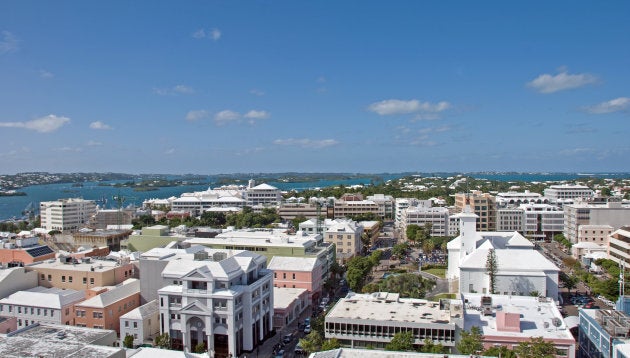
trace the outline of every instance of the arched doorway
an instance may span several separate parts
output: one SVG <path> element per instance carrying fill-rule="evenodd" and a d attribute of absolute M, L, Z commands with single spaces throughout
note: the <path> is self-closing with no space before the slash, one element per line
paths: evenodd
<path fill-rule="evenodd" d="M 197 317 L 193 317 L 188 320 L 188 328 L 190 343 L 190 352 L 197 352 L 197 345 L 203 344 L 204 351 L 207 351 L 207 336 L 205 330 L 205 324 L 203 320 Z"/>

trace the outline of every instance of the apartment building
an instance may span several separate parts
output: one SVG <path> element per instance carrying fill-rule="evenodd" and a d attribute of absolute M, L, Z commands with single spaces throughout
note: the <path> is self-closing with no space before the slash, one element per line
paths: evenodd
<path fill-rule="evenodd" d="M 423 227 L 427 224 L 431 224 L 431 236 L 437 236 L 444 237 L 449 235 L 449 209 L 442 207 L 431 207 L 418 206 L 414 207 L 410 207 L 402 211 L 401 216 L 401 222 L 400 227 L 401 233 L 405 234 L 408 225 L 416 225 Z"/>
<path fill-rule="evenodd" d="M 455 209 L 457 213 L 463 212 L 466 207 L 470 206 L 474 214 L 478 216 L 477 225 L 477 231 L 496 231 L 496 204 L 495 197 L 487 193 L 483 193 L 479 191 L 473 191 L 470 193 L 461 193 L 455 194 Z"/>
<path fill-rule="evenodd" d="M 606 203 L 596 203 L 585 201 L 579 201 L 573 204 L 564 205 L 565 222 L 564 225 L 564 235 L 570 242 L 574 243 L 578 242 L 579 225 L 609 225 L 615 230 L 630 224 L 630 204 L 623 203 L 614 201 L 610 201 Z"/>
<path fill-rule="evenodd" d="M 34 265 L 27 266 L 25 270 L 36 272 L 38 279 L 38 285 L 46 287 L 53 287 L 65 289 L 83 290 L 96 287 L 113 286 L 120 284 L 129 278 L 137 277 L 137 270 L 134 264 L 127 260 L 114 261 L 110 260 L 96 260 L 88 257 L 79 260 L 61 257 L 61 258 L 38 263 Z"/>
<path fill-rule="evenodd" d="M 56 230 L 63 232 L 77 232 L 80 228 L 88 226 L 91 217 L 96 214 L 96 204 L 94 200 L 86 200 L 78 198 L 72 198 L 68 199 L 60 199 L 56 201 L 40 202 L 41 227 L 49 231 Z"/>
<path fill-rule="evenodd" d="M 564 229 L 564 212 L 556 206 L 547 204 L 522 204 L 518 207 L 523 210 L 524 215 L 522 233 L 527 237 L 531 239 L 540 240 L 546 239 L 549 240 L 556 234 L 562 233 Z"/>
<path fill-rule="evenodd" d="M 611 358 L 615 357 L 613 353 L 615 346 L 630 343 L 630 317 L 626 312 L 619 310 L 589 309 L 579 309 L 579 332 L 578 343 L 579 349 L 578 356 L 582 358 Z"/>
<path fill-rule="evenodd" d="M 120 317 L 126 313 L 140 306 L 140 284 L 139 279 L 128 279 L 118 286 L 92 289 L 88 294 L 98 293 L 98 294 L 75 305 L 75 326 L 104 329 L 110 329 L 120 333 Z"/>
<path fill-rule="evenodd" d="M 373 213 L 377 215 L 381 212 L 377 203 L 371 200 L 363 200 L 363 196 L 360 194 L 344 194 L 341 198 L 334 201 L 333 210 L 333 219 L 349 218 L 361 214 Z"/>
<path fill-rule="evenodd" d="M 216 357 L 240 356 L 245 352 L 251 352 L 271 333 L 273 314 L 273 272 L 266 269 L 266 257 L 250 251 L 205 249 L 194 254 L 179 254 L 163 257 L 167 263 L 161 274 L 163 281 L 172 283 L 158 290 L 161 332 L 169 334 L 173 348 L 190 351 L 199 344 L 203 344 L 207 351 Z"/>
<path fill-rule="evenodd" d="M 126 313 L 120 316 L 120 332 L 121 344 L 127 335 L 134 337 L 133 344 L 135 347 L 152 341 L 160 332 L 159 315 L 159 310 L 157 300 L 153 300 Z"/>
<path fill-rule="evenodd" d="M 367 196 L 367 201 L 373 201 L 378 207 L 378 212 L 376 213 L 380 218 L 385 219 L 394 219 L 394 206 L 395 202 L 394 198 L 390 195 L 380 194 L 375 194 L 371 196 Z"/>
<path fill-rule="evenodd" d="M 292 220 L 296 218 L 296 217 L 315 218 L 319 215 L 326 215 L 326 211 L 321 209 L 316 205 L 308 203 L 282 203 L 278 209 L 278 215 L 284 220 Z"/>
<path fill-rule="evenodd" d="M 544 196 L 549 199 L 553 203 L 561 203 L 568 200 L 572 201 L 579 198 L 586 199 L 592 198 L 595 192 L 588 187 L 583 185 L 562 184 L 560 185 L 552 185 L 548 188 L 544 189 Z"/>
<path fill-rule="evenodd" d="M 505 232 L 522 231 L 523 229 L 523 225 L 524 213 L 522 208 L 516 207 L 506 207 L 497 209 L 497 231 Z"/>
<path fill-rule="evenodd" d="M 67 290 L 55 288 L 47 288 L 39 286 L 30 289 L 16 292 L 0 300 L 0 316 L 16 317 L 18 329 L 37 323 L 70 325 L 74 325 L 75 305 L 85 299 L 85 291 Z"/>
<path fill-rule="evenodd" d="M 351 220 L 344 221 L 340 221 L 328 228 L 324 234 L 324 238 L 325 242 L 336 245 L 336 255 L 338 263 L 344 263 L 352 257 L 362 253 L 363 247 L 361 237 L 364 231 L 362 226 Z"/>
<path fill-rule="evenodd" d="M 274 256 L 266 267 L 274 272 L 274 287 L 283 288 L 299 288 L 306 289 L 308 294 L 308 301 L 314 306 L 318 305 L 322 295 L 322 291 L 324 279 L 322 274 L 323 270 L 323 263 L 319 260 L 315 258 L 292 257 Z"/>
<path fill-rule="evenodd" d="M 446 308 L 437 302 L 431 302 L 422 299 L 400 298 L 398 293 L 377 292 L 370 294 L 356 294 L 352 293 L 338 301 L 325 317 L 325 338 L 329 339 L 336 338 L 342 346 L 354 348 L 369 347 L 373 349 L 382 350 L 392 339 L 399 332 L 409 331 L 413 333 L 413 343 L 415 349 L 423 345 L 426 339 L 451 349 L 455 346 L 456 329 L 456 322 L 455 315 L 463 315 L 462 305 L 457 303 L 450 305 Z"/>

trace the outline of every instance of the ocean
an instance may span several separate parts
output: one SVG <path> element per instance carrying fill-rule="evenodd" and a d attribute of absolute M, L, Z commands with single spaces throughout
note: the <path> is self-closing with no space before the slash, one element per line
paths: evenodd
<path fill-rule="evenodd" d="M 27 196 L 14 196 L 0 197 L 0 220 L 4 220 L 21 217 L 26 207 L 32 204 L 37 210 L 41 201 L 50 201 L 62 198 L 81 198 L 97 201 L 101 207 L 110 208 L 115 207 L 114 196 L 121 196 L 125 198 L 124 206 L 132 204 L 140 207 L 144 200 L 154 198 L 162 198 L 177 197 L 186 192 L 200 191 L 208 189 L 208 185 L 192 185 L 169 187 L 162 187 L 155 191 L 137 192 L 128 187 L 117 188 L 109 186 L 100 186 L 95 182 L 85 182 L 82 187 L 73 187 L 71 183 L 39 185 L 20 188 L 19 191 L 25 192 Z M 630 173 L 488 173 L 464 173 L 464 175 L 491 180 L 504 181 L 518 181 L 535 182 L 573 180 L 586 177 L 621 178 L 630 178 Z M 283 190 L 295 190 L 299 191 L 319 187 L 337 186 L 342 184 L 346 186 L 371 183 L 371 178 L 328 180 L 292 183 L 271 181 L 267 183 Z M 385 181 L 397 179 L 410 174 L 388 174 L 379 176 Z M 421 173 L 423 177 L 437 176 L 442 177 L 454 176 L 460 173 Z"/>

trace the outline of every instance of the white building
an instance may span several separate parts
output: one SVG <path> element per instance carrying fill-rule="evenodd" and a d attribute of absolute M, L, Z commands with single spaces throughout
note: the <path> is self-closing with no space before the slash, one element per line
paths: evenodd
<path fill-rule="evenodd" d="M 38 282 L 37 272 L 32 272 L 34 271 L 27 272 L 24 267 L 14 267 L 12 268 L 0 269 L 0 299 L 8 296 L 18 291 L 30 289 L 36 287 Z"/>
<path fill-rule="evenodd" d="M 401 222 L 400 229 L 402 233 L 405 233 L 408 225 L 417 225 L 423 228 L 425 224 L 431 224 L 431 235 L 443 237 L 449 235 L 449 209 L 442 207 L 436 207 L 414 206 L 403 210 L 401 214 Z"/>
<path fill-rule="evenodd" d="M 548 198 L 551 202 L 556 203 L 560 203 L 568 199 L 587 198 L 592 198 L 594 195 L 594 191 L 587 186 L 581 185 L 561 184 L 563 185 L 552 185 L 548 188 L 544 189 L 544 196 Z"/>
<path fill-rule="evenodd" d="M 273 307 L 273 272 L 266 268 L 266 257 L 249 251 L 204 249 L 192 255 L 177 255 L 163 258 L 168 261 L 161 275 L 164 280 L 173 283 L 158 290 L 161 333 L 169 333 L 173 347 L 191 351 L 199 344 L 203 344 L 210 354 L 240 356 L 245 351 L 250 351 L 256 348 L 262 340 L 268 336 L 272 329 Z"/>
<path fill-rule="evenodd" d="M 375 194 L 371 196 L 367 196 L 366 199 L 372 201 L 377 204 L 378 208 L 378 212 L 376 214 L 381 218 L 388 219 L 392 219 L 394 216 L 394 199 L 391 195 L 379 194 Z"/>
<path fill-rule="evenodd" d="M 68 199 L 61 199 L 56 201 L 40 202 L 41 227 L 49 231 L 56 230 L 64 232 L 76 232 L 81 228 L 87 226 L 91 217 L 96 214 L 96 204 L 94 200 L 86 200 L 78 198 L 72 198 Z"/>
<path fill-rule="evenodd" d="M 455 346 L 456 330 L 456 315 L 463 316 L 462 304 L 452 304 L 447 307 L 440 307 L 440 303 L 427 301 L 422 299 L 400 298 L 398 293 L 379 292 L 370 294 L 350 294 L 345 298 L 340 299 L 325 317 L 325 338 L 329 339 L 334 338 L 338 339 L 342 346 L 356 348 L 369 346 L 378 349 L 383 349 L 392 339 L 396 333 L 403 331 L 412 331 L 414 340 L 414 346 L 418 347 L 424 344 L 425 339 L 429 339 L 435 344 L 441 344 L 446 347 L 451 348 Z"/>
<path fill-rule="evenodd" d="M 496 201 L 498 207 L 505 207 L 518 206 L 522 204 L 545 204 L 549 202 L 549 199 L 544 197 L 540 194 L 531 192 L 526 190 L 525 192 L 518 192 L 514 191 L 502 192 L 498 193 L 495 197 Z"/>
<path fill-rule="evenodd" d="M 556 234 L 562 233 L 564 228 L 564 212 L 554 205 L 544 204 L 521 204 L 520 207 L 524 213 L 523 226 L 522 230 L 523 234 L 532 239 L 550 239 Z"/>
<path fill-rule="evenodd" d="M 609 238 L 609 242 L 608 253 L 609 259 L 613 260 L 619 263 L 625 262 L 627 266 L 630 261 L 630 227 L 626 226 L 617 230 L 611 234 Z"/>
<path fill-rule="evenodd" d="M 395 226 L 399 229 L 402 225 L 402 214 L 403 210 L 412 207 L 432 207 L 432 200 L 422 200 L 414 198 L 395 198 Z"/>
<path fill-rule="evenodd" d="M 609 225 L 615 230 L 630 224 L 630 204 L 625 204 L 618 202 L 598 203 L 594 203 L 583 201 L 579 201 L 573 204 L 564 206 L 565 219 L 564 230 L 564 235 L 571 243 L 576 243 L 578 239 L 579 229 L 579 225 Z"/>
<path fill-rule="evenodd" d="M 4 316 L 17 317 L 18 329 L 37 323 L 74 325 L 74 304 L 81 302 L 85 299 L 85 291 L 78 291 L 70 289 L 48 288 L 39 286 L 26 290 L 17 292 L 7 297 L 0 300 L 0 315 Z"/>
<path fill-rule="evenodd" d="M 122 343 L 127 335 L 134 337 L 133 345 L 135 346 L 142 345 L 159 334 L 160 330 L 159 315 L 157 300 L 153 300 L 128 312 L 120 317 L 120 336 Z"/>
<path fill-rule="evenodd" d="M 522 231 L 523 227 L 524 212 L 522 208 L 516 207 L 506 207 L 497 209 L 497 231 L 507 231 L 505 232 Z"/>
<path fill-rule="evenodd" d="M 281 191 L 277 188 L 270 185 L 263 183 L 264 184 L 255 185 L 255 180 L 250 180 L 248 187 L 245 193 L 245 198 L 248 206 L 252 207 L 261 206 L 277 206 L 281 204 L 282 198 Z"/>
<path fill-rule="evenodd" d="M 451 282 L 453 287 L 463 293 L 475 292 L 490 293 L 490 276 L 487 271 L 486 264 L 490 250 L 494 250 L 498 268 L 496 276 L 496 292 L 514 295 L 529 295 L 536 292 L 540 295 L 557 299 L 558 291 L 558 278 L 559 268 L 537 251 L 532 243 L 517 232 L 477 232 L 475 226 L 477 215 L 467 211 L 458 214 L 460 221 L 460 235 L 448 243 L 448 278 Z"/>

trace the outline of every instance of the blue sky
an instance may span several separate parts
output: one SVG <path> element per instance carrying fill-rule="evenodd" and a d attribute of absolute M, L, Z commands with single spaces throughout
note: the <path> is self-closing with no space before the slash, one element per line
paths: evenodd
<path fill-rule="evenodd" d="M 629 1 L 456 1 L 102 1 L 0 1 L 0 172 L 45 171 L 61 172 L 102 171 L 141 173 L 321 172 L 482 171 L 627 171 L 630 167 L 630 20 Z"/>

